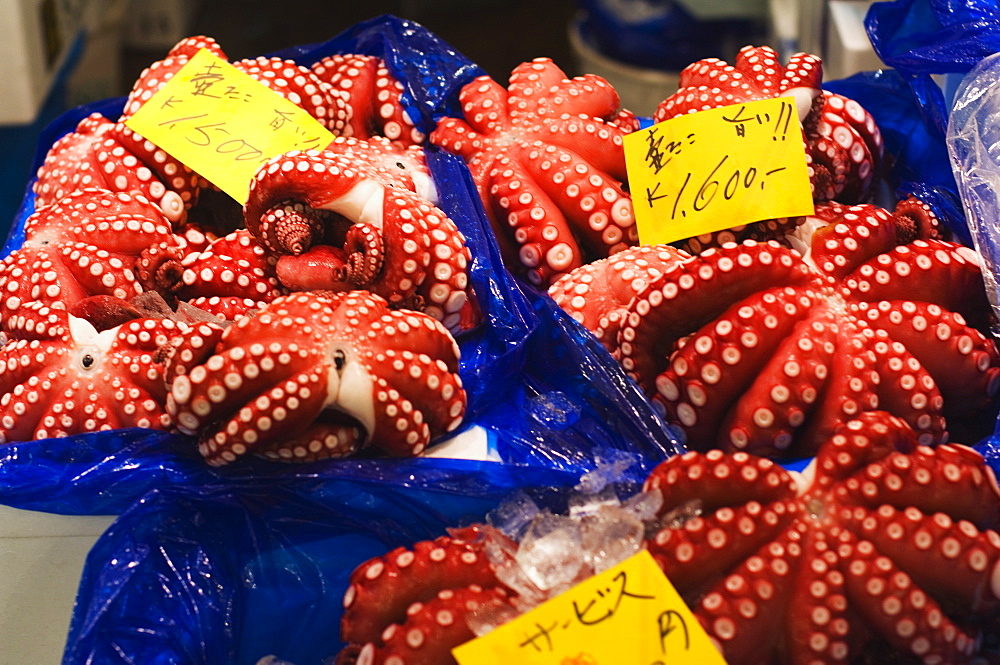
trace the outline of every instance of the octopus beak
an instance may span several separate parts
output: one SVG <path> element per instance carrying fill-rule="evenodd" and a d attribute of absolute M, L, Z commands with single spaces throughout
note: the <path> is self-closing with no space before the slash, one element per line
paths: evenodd
<path fill-rule="evenodd" d="M 375 381 L 362 362 L 358 361 L 352 349 L 341 347 L 332 354 L 335 359 L 328 378 L 327 400 L 324 405 L 324 411 L 340 412 L 356 421 L 365 434 L 364 443 L 367 443 L 375 428 L 375 414 L 374 401 Z"/>
<path fill-rule="evenodd" d="M 373 179 L 362 179 L 342 195 L 316 207 L 338 213 L 355 223 L 367 223 L 379 229 L 383 229 L 383 220 L 384 186 Z"/>

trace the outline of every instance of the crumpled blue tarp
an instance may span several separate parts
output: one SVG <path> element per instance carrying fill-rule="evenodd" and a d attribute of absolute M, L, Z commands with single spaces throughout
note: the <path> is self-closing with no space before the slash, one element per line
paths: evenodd
<path fill-rule="evenodd" d="M 402 461 L 393 472 L 405 468 L 413 479 L 408 484 L 385 483 L 370 465 L 345 465 L 328 473 L 310 474 L 302 470 L 265 484 L 252 476 L 212 488 L 171 487 L 149 493 L 122 515 L 95 544 L 86 563 L 62 664 L 251 665 L 272 654 L 297 665 L 318 665 L 341 648 L 339 625 L 349 574 L 362 562 L 398 546 L 443 535 L 447 528 L 481 522 L 488 512 L 519 489 L 553 511 L 565 511 L 565 490 L 578 480 L 573 474 L 549 468 L 512 466 L 489 462 L 415 459 Z"/>
<path fill-rule="evenodd" d="M 470 279 L 484 315 L 484 324 L 458 337 L 462 355 L 460 372 L 469 400 L 465 426 L 480 425 L 493 434 L 497 452 L 506 463 L 549 467 L 580 473 L 595 467 L 603 450 L 629 450 L 642 458 L 645 470 L 673 452 L 676 443 L 646 399 L 605 350 L 588 333 L 545 296 L 520 285 L 505 270 L 469 172 L 459 157 L 431 148 L 427 158 L 442 199 L 439 206 L 455 220 L 473 252 Z M 240 469 L 210 469 L 200 460 L 191 437 L 144 430 L 124 430 L 58 439 L 0 445 L 0 504 L 67 514 L 118 514 L 150 490 L 176 485 L 194 487 L 223 483 L 249 469 L 263 481 L 288 473 L 278 465 L 249 460 L 232 465 Z M 330 54 L 352 52 L 380 56 L 405 85 L 408 112 L 429 133 L 436 117 L 453 112 L 460 87 L 483 71 L 427 30 L 411 22 L 386 15 L 360 24 L 326 43 L 276 53 L 308 65 Z M 46 130 L 35 161 L 40 164 L 49 145 L 93 111 L 117 118 L 125 99 L 113 99 L 69 111 Z M 7 242 L 7 252 L 23 243 L 23 222 L 34 208 L 29 194 Z M 405 481 L 410 471 L 394 472 L 392 464 L 378 464 L 385 481 Z M 318 464 L 319 473 L 342 473 L 338 461 Z"/>

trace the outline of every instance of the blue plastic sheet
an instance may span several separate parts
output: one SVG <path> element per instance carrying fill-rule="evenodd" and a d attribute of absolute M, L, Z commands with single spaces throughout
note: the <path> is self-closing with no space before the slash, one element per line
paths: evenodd
<path fill-rule="evenodd" d="M 871 6 L 866 17 L 866 28 L 876 53 L 885 64 L 907 74 L 943 74 L 968 71 L 987 55 L 1000 51 L 1000 7 L 995 0 L 896 0 L 892 2 L 877 2 Z"/>
<path fill-rule="evenodd" d="M 476 522 L 513 492 L 523 490 L 540 505 L 565 511 L 565 492 L 555 488 L 571 486 L 577 478 L 565 472 L 541 468 L 519 468 L 493 463 L 416 459 L 404 461 L 393 470 L 408 469 L 411 481 L 387 484 L 370 475 L 374 465 L 344 465 L 334 471 L 313 476 L 301 473 L 263 485 L 253 478 L 221 487 L 197 490 L 174 488 L 152 492 L 121 516 L 98 541 L 88 557 L 62 664 L 252 665 L 264 656 L 274 655 L 298 665 L 318 665 L 341 648 L 339 625 L 342 599 L 351 572 L 360 563 L 396 547 L 443 535 L 447 528 Z"/>
<path fill-rule="evenodd" d="M 474 254 L 469 276 L 484 316 L 484 324 L 458 337 L 462 357 L 459 370 L 469 397 L 465 426 L 480 425 L 493 434 L 497 450 L 507 464 L 540 466 L 580 473 L 595 467 L 603 450 L 634 451 L 643 461 L 638 475 L 673 452 L 676 442 L 646 399 L 599 343 L 546 297 L 518 284 L 506 271 L 471 178 L 460 158 L 431 148 L 427 159 L 442 198 L 440 207 L 454 219 Z M 197 455 L 191 437 L 143 430 L 125 430 L 57 439 L 16 443 L 0 447 L 0 504 L 67 514 L 118 514 L 149 491 L 170 486 L 201 487 L 225 483 L 250 469 L 263 483 L 288 472 L 279 465 L 249 460 L 219 469 L 208 469 Z M 386 15 L 358 25 L 327 43 L 277 53 L 307 65 L 335 52 L 352 52 L 380 56 L 404 83 L 410 115 L 428 132 L 436 117 L 451 112 L 461 86 L 483 72 L 420 25 Z M 47 129 L 35 161 L 40 164 L 49 145 L 93 111 L 116 117 L 125 100 L 115 99 L 72 110 Z M 29 195 L 8 240 L 6 253 L 23 243 L 23 221 L 34 209 Z M 355 463 L 326 462 L 316 466 L 323 473 L 340 474 Z M 401 466 L 398 473 L 378 462 L 387 480 L 406 478 L 409 467 Z"/>

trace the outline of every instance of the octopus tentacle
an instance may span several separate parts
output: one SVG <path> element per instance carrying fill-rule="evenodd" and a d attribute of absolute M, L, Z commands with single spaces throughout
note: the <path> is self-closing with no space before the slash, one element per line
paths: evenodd
<path fill-rule="evenodd" d="M 707 584 L 716 582 L 719 575 L 734 568 L 742 561 L 768 543 L 778 538 L 788 527 L 799 509 L 793 500 L 780 500 L 765 504 L 752 500 L 740 506 L 719 508 L 709 515 L 689 519 L 679 526 L 669 526 L 661 529 L 647 541 L 647 549 L 682 595 L 700 595 L 705 592 Z"/>
<path fill-rule="evenodd" d="M 961 316 L 932 303 L 908 301 L 882 301 L 876 304 L 858 303 L 855 311 L 869 324 L 886 332 L 888 337 L 902 344 L 919 364 L 931 376 L 943 399 L 944 417 L 958 425 L 962 419 L 972 418 L 986 409 L 1000 388 L 1000 357 L 993 342 L 978 331 L 967 326 Z"/>
<path fill-rule="evenodd" d="M 716 450 L 705 454 L 691 452 L 671 458 L 658 466 L 651 472 L 644 485 L 644 490 L 658 489 L 663 496 L 663 507 L 657 516 L 661 518 L 672 509 L 696 501 L 702 512 L 710 512 L 722 507 L 732 507 L 751 500 L 766 504 L 790 498 L 795 495 L 795 481 L 784 469 L 767 459 L 754 457 L 742 452 L 726 454 Z"/>
<path fill-rule="evenodd" d="M 719 430 L 720 441 L 715 444 L 765 455 L 782 454 L 791 447 L 797 433 L 807 425 L 814 410 L 822 407 L 824 395 L 836 394 L 835 384 L 842 372 L 838 371 L 838 327 L 832 316 L 821 317 L 815 316 L 803 321 L 793 322 L 794 328 L 781 338 L 781 343 L 738 398 Z M 862 382 L 845 395 L 846 400 L 862 398 L 867 386 Z M 814 446 L 811 439 L 799 436 L 798 450 L 809 451 Z"/>
<path fill-rule="evenodd" d="M 885 503 L 876 510 L 865 511 L 863 517 L 846 508 L 842 522 L 861 539 L 868 541 L 880 552 L 891 552 L 894 563 L 933 597 L 942 599 L 945 611 L 952 616 L 963 616 L 985 611 L 994 611 L 1000 604 L 997 581 L 1000 571 L 1000 540 L 994 532 L 982 532 L 971 522 L 953 519 L 944 513 L 926 513 L 912 506 L 902 511 Z"/>
<path fill-rule="evenodd" d="M 869 541 L 861 541 L 853 548 L 852 559 L 845 571 L 845 586 L 848 596 L 854 600 L 860 614 L 890 645 L 901 651 L 921 658 L 926 662 L 957 663 L 968 662 L 978 645 L 975 637 L 963 631 L 942 609 L 934 599 L 915 587 L 910 577 L 898 568 L 892 560 L 882 555 Z"/>
<path fill-rule="evenodd" d="M 571 149 L 536 142 L 522 144 L 520 159 L 525 166 L 527 174 L 542 188 L 556 206 L 563 211 L 576 232 L 576 236 L 584 247 L 584 256 L 614 254 L 638 243 L 631 198 L 624 190 L 620 182 L 591 167 Z"/>
<path fill-rule="evenodd" d="M 963 315 L 966 319 L 977 320 L 987 308 L 985 292 L 982 282 L 981 259 L 969 248 L 951 242 L 935 240 L 916 240 L 908 245 L 896 247 L 863 264 L 844 278 L 844 283 L 855 299 L 870 302 L 900 300 L 917 300 L 935 304 Z"/>
<path fill-rule="evenodd" d="M 434 540 L 417 542 L 411 549 L 399 547 L 382 556 L 373 558 L 357 567 L 352 574 L 344 599 L 344 611 L 341 621 L 341 637 L 345 642 L 362 644 L 379 641 L 383 626 L 402 623 L 405 618 L 407 609 L 414 603 L 427 601 L 434 597 L 438 589 L 466 587 L 474 584 L 486 589 L 497 587 L 499 583 L 480 544 L 443 536 Z"/>
<path fill-rule="evenodd" d="M 883 329 L 865 328 L 863 332 L 874 355 L 875 361 L 873 368 L 879 379 L 877 389 L 879 408 L 902 418 L 916 433 L 918 443 L 922 445 L 935 445 L 946 442 L 947 436 L 946 422 L 942 413 L 945 402 L 940 386 L 932 375 L 896 336 L 891 336 Z"/>
<path fill-rule="evenodd" d="M 735 303 L 724 313 L 695 333 L 671 355 L 669 368 L 656 377 L 654 401 L 663 405 L 670 419 L 684 423 L 689 442 L 697 448 L 717 443 L 714 439 L 718 425 L 754 377 L 761 375 L 780 342 L 804 319 L 813 305 L 815 296 L 808 291 L 802 292 L 786 287 L 777 287 Z M 780 377 L 766 389 L 771 401 L 777 404 L 787 404 L 791 400 L 800 402 L 803 396 L 791 389 L 786 378 Z M 808 343 L 815 349 L 823 349 L 824 343 L 818 339 Z M 770 373 L 782 373 L 784 368 L 771 368 Z M 822 333 L 828 327 L 818 324 Z M 773 411 L 769 411 L 769 419 L 774 420 Z M 724 449 L 733 445 L 727 441 Z M 811 400 L 817 395 L 814 388 Z"/>
<path fill-rule="evenodd" d="M 718 644 L 728 663 L 767 662 L 774 648 L 773 635 L 780 634 L 783 624 L 781 608 L 786 606 L 798 586 L 797 579 L 804 555 L 801 531 L 791 527 L 759 550 L 717 583 L 713 589 L 701 597 L 694 610 L 706 631 Z"/>
<path fill-rule="evenodd" d="M 337 126 L 337 135 L 366 138 L 379 134 L 405 145 L 422 143 L 426 137 L 417 128 L 402 104 L 403 85 L 391 75 L 383 60 L 373 56 L 354 54 L 336 54 L 322 59 L 311 67 L 313 74 L 331 87 L 337 99 L 343 101 L 345 122 Z"/>
<path fill-rule="evenodd" d="M 613 256 L 595 261 L 564 275 L 549 288 L 548 292 L 555 302 L 585 327 L 594 332 L 608 350 L 613 350 L 620 327 L 627 313 L 629 302 L 653 280 L 677 263 L 692 258 L 688 254 L 669 245 L 646 245 L 628 249 Z"/>
<path fill-rule="evenodd" d="M 668 358 L 668 350 L 674 341 L 684 335 L 690 323 L 702 324 L 715 318 L 734 301 L 747 297 L 764 286 L 798 286 L 818 283 L 818 276 L 790 250 L 770 241 L 760 244 L 751 242 L 708 250 L 700 255 L 698 262 L 680 264 L 649 284 L 632 302 L 627 322 L 622 326 L 616 352 L 624 368 L 644 389 L 649 390 L 653 379 L 659 372 L 660 358 Z M 709 282 L 720 288 L 727 296 L 728 302 L 706 297 L 700 285 Z M 744 270 L 752 268 L 756 276 L 753 282 L 744 278 Z"/>
<path fill-rule="evenodd" d="M 564 215 L 551 198 L 534 180 L 522 164 L 504 155 L 496 160 L 490 173 L 491 183 L 489 190 L 495 204 L 494 217 L 513 230 L 513 240 L 517 243 L 519 263 L 529 270 L 528 277 L 534 284 L 545 284 L 555 276 L 572 270 L 583 263 L 583 256 Z M 538 223 L 545 219 L 544 227 Z"/>
<path fill-rule="evenodd" d="M 370 642 L 362 647 L 356 661 L 358 665 L 374 665 L 404 662 L 410 665 L 437 665 L 452 661 L 451 649 L 474 638 L 474 634 L 463 617 L 483 606 L 510 604 L 509 594 L 505 589 L 497 587 L 484 589 L 475 584 L 464 588 L 445 589 L 438 592 L 435 597 L 425 602 L 415 603 L 408 608 L 405 623 L 389 625 L 380 636 L 381 647 Z"/>

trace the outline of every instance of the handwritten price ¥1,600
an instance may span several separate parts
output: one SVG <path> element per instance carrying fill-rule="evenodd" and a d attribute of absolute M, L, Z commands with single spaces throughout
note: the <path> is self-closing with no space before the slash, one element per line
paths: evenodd
<path fill-rule="evenodd" d="M 705 211 L 718 194 L 727 202 L 758 183 L 760 189 L 764 190 L 767 177 L 785 170 L 785 167 L 772 168 L 762 173 L 755 167 L 751 166 L 744 169 L 732 168 L 732 163 L 727 164 L 731 157 L 727 154 L 716 164 L 702 181 L 696 191 L 692 185 L 690 202 L 685 202 L 685 196 L 692 179 L 692 172 L 687 173 L 675 195 L 671 211 L 670 220 L 676 219 L 679 214 L 682 218 L 687 216 L 686 205 L 698 212 Z M 651 198 L 653 192 L 647 192 Z"/>
<path fill-rule="evenodd" d="M 638 232 L 641 244 L 667 243 L 768 219 L 812 214 L 813 206 L 806 152 L 794 100 L 790 98 L 773 98 L 687 113 L 625 136 L 624 144 L 629 186 L 632 193 Z"/>

